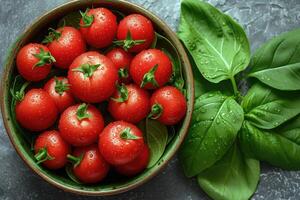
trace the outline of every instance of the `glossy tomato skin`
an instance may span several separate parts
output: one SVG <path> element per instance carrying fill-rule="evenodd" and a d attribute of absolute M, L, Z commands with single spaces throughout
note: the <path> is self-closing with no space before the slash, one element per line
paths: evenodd
<path fill-rule="evenodd" d="M 34 43 L 30 43 L 25 46 L 18 52 L 16 62 L 17 67 L 18 71 L 22 77 L 29 81 L 39 81 L 45 79 L 50 72 L 52 65 L 53 64 L 46 64 L 42 66 L 35 66 L 39 61 L 40 60 L 33 55 L 41 53 L 40 52 L 40 48 L 42 48 L 45 52 L 49 52 L 49 49 L 45 46 L 40 44 Z"/>
<path fill-rule="evenodd" d="M 74 146 L 84 146 L 89 145 L 94 143 L 98 140 L 98 136 L 104 128 L 104 121 L 102 116 L 100 112 L 92 105 L 88 105 L 87 109 L 87 113 L 90 117 L 79 120 L 77 116 L 77 111 L 80 105 L 81 104 L 77 104 L 69 107 L 61 114 L 58 127 L 62 137 L 70 144 Z"/>
<path fill-rule="evenodd" d="M 119 70 L 123 68 L 124 69 L 128 70 L 128 76 L 127 78 L 123 78 L 119 77 L 119 82 L 122 83 L 130 83 L 131 79 L 129 75 L 129 67 L 133 57 L 132 56 L 129 52 L 127 52 L 121 48 L 115 48 L 111 50 L 106 54 L 106 55 L 114 64 L 117 69 Z"/>
<path fill-rule="evenodd" d="M 160 116 L 157 120 L 166 125 L 174 125 L 176 124 L 185 116 L 187 107 L 186 100 L 182 93 L 176 88 L 172 86 L 166 86 L 157 90 L 153 93 L 150 101 L 151 107 L 155 104 L 159 104 L 162 108 L 162 112 Z"/>
<path fill-rule="evenodd" d="M 144 170 L 147 166 L 149 162 L 150 154 L 150 153 L 149 149 L 147 145 L 145 145 L 142 151 L 138 156 L 137 158 L 130 162 L 122 165 L 119 165 L 115 166 L 115 168 L 118 173 L 129 177 L 132 176 L 136 175 Z"/>
<path fill-rule="evenodd" d="M 40 134 L 35 141 L 34 148 L 36 154 L 40 151 L 38 150 L 45 148 L 47 151 L 48 155 L 52 157 L 53 159 L 42 162 L 42 165 L 48 168 L 49 169 L 57 169 L 61 168 L 65 166 L 67 162 L 67 155 L 70 153 L 71 149 L 70 145 L 63 140 L 58 131 L 54 130 L 50 131 L 46 131 Z"/>
<path fill-rule="evenodd" d="M 158 85 L 158 87 L 160 87 L 164 85 L 170 80 L 172 73 L 172 64 L 169 58 L 165 53 L 160 50 L 156 49 L 149 49 L 141 52 L 134 57 L 131 63 L 130 68 L 130 74 L 133 80 L 136 84 L 140 86 L 144 77 L 144 75 L 150 71 L 155 65 L 158 65 L 156 70 L 154 74 L 155 79 Z M 157 88 L 156 86 L 151 83 L 147 83 L 144 87 L 144 88 L 149 89 L 153 89 Z"/>
<path fill-rule="evenodd" d="M 105 56 L 98 53 L 99 52 L 91 51 L 83 54 L 76 58 L 71 65 L 68 74 L 68 79 L 71 86 L 71 90 L 74 96 L 85 102 L 91 103 L 95 103 L 103 101 L 107 99 L 112 95 L 115 90 L 118 77 L 117 70 L 112 61 Z M 85 77 L 83 73 L 73 70 L 79 67 L 84 64 L 89 64 L 93 65 L 100 64 L 96 71 L 94 71 L 92 77 Z"/>
<path fill-rule="evenodd" d="M 134 125 L 130 123 L 123 121 L 116 121 L 111 123 L 105 127 L 100 135 L 98 144 L 100 153 L 102 154 L 105 160 L 109 163 L 113 165 L 120 165 L 128 163 L 132 161 L 137 158 L 142 151 L 144 146 L 144 141 L 142 132 Z M 121 135 L 124 130 L 130 128 L 130 133 L 139 139 L 121 139 Z"/>
<path fill-rule="evenodd" d="M 129 49 L 129 52 L 134 52 L 136 53 L 149 48 L 153 41 L 155 35 L 153 26 L 151 21 L 142 15 L 138 14 L 131 14 L 122 19 L 119 24 L 117 32 L 117 39 L 120 40 L 125 40 L 128 33 L 128 31 L 130 31 L 132 39 L 135 40 L 145 40 L 145 42 L 134 46 Z"/>
<path fill-rule="evenodd" d="M 51 78 L 44 86 L 44 89 L 51 97 L 54 101 L 57 107 L 59 112 L 62 112 L 67 108 L 75 103 L 75 101 L 70 89 L 63 91 L 63 93 L 61 94 L 57 92 L 55 88 L 57 83 L 56 82 L 55 78 Z M 68 79 L 64 77 L 56 77 L 56 78 L 58 81 L 62 81 L 64 84 L 68 84 Z"/>
<path fill-rule="evenodd" d="M 80 31 L 81 33 L 89 45 L 98 48 L 103 48 L 108 46 L 112 44 L 112 42 L 116 35 L 117 29 L 117 19 L 115 15 L 109 10 L 105 8 L 93 8 L 95 9 L 90 9 L 87 14 L 87 16 L 94 16 L 94 19 L 90 27 L 83 27 L 84 25 L 83 19 L 80 20 L 80 26 L 81 24 Z"/>
<path fill-rule="evenodd" d="M 150 110 L 150 97 L 147 91 L 141 88 L 134 84 L 130 84 L 125 86 L 127 88 L 128 92 L 128 99 L 124 102 L 116 102 L 115 100 L 111 99 L 109 101 L 108 110 L 115 120 L 123 120 L 132 123 L 137 123 L 139 122 L 147 116 Z M 112 97 L 115 99 L 117 99 L 121 96 L 117 90 Z"/>
<path fill-rule="evenodd" d="M 83 147 L 76 147 L 73 152 L 73 156 L 79 157 L 83 154 L 83 157 L 79 165 L 73 168 L 73 171 L 75 175 L 78 179 L 84 183 L 94 183 L 99 182 L 105 178 L 109 170 L 109 164 L 105 161 L 100 153 L 96 144 L 91 145 Z"/>
<path fill-rule="evenodd" d="M 54 64 L 56 67 L 64 69 L 68 69 L 70 65 L 75 58 L 80 55 L 86 51 L 86 45 L 84 40 L 80 32 L 76 29 L 72 27 L 65 26 L 55 30 L 61 34 L 59 38 L 58 39 L 54 39 L 52 42 L 47 45 L 51 53 L 56 60 Z"/>
<path fill-rule="evenodd" d="M 16 117 L 17 121 L 21 124 L 21 126 L 31 131 L 42 131 L 48 128 L 53 125 L 57 118 L 58 114 L 58 110 L 53 100 L 47 92 L 42 89 L 30 89 L 25 95 L 23 99 L 16 104 Z"/>

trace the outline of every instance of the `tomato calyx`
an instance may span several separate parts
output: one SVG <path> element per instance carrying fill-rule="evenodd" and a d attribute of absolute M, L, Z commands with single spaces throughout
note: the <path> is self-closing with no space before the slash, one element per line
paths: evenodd
<path fill-rule="evenodd" d="M 118 70 L 118 74 L 119 78 L 124 78 L 125 79 L 129 77 L 129 73 L 127 68 L 121 68 Z"/>
<path fill-rule="evenodd" d="M 77 167 L 81 162 L 83 158 L 84 154 L 82 154 L 78 157 L 68 154 L 67 157 L 69 161 L 73 164 L 73 168 Z"/>
<path fill-rule="evenodd" d="M 150 115 L 149 113 L 148 118 L 153 119 L 157 119 L 161 116 L 163 109 L 163 108 L 160 104 L 156 103 L 157 104 L 152 105 Z"/>
<path fill-rule="evenodd" d="M 126 37 L 126 39 L 124 40 L 117 40 L 113 42 L 115 45 L 123 47 L 124 50 L 127 51 L 132 47 L 136 45 L 142 44 L 146 41 L 144 40 L 133 40 L 131 34 L 132 33 L 128 30 Z"/>
<path fill-rule="evenodd" d="M 11 94 L 16 101 L 22 101 L 25 95 L 25 90 L 30 83 L 31 82 L 25 82 L 21 87 L 19 91 L 14 91 L 15 87 L 15 83 L 16 81 L 15 79 L 14 85 L 10 90 Z"/>
<path fill-rule="evenodd" d="M 80 10 L 81 17 L 82 15 L 83 25 L 79 25 L 84 28 L 89 27 L 91 26 L 94 20 L 94 15 L 90 15 L 90 16 L 87 15 L 89 11 L 89 9 L 88 7 L 84 13 L 81 11 Z"/>
<path fill-rule="evenodd" d="M 55 81 L 55 92 L 57 93 L 61 96 L 64 92 L 70 89 L 70 84 L 64 83 L 63 80 L 60 80 L 56 78 L 58 77 L 54 77 Z"/>
<path fill-rule="evenodd" d="M 120 84 L 122 85 L 117 84 L 117 89 L 119 93 L 119 98 L 111 98 L 113 101 L 121 103 L 127 101 L 128 99 L 128 90 L 125 84 Z"/>
<path fill-rule="evenodd" d="M 145 74 L 144 73 L 143 79 L 140 85 L 141 89 L 142 88 L 147 84 L 150 83 L 154 86 L 157 87 L 159 86 L 155 78 L 155 74 L 154 74 L 156 71 L 158 67 L 158 64 L 157 64 L 152 68 Z"/>
<path fill-rule="evenodd" d="M 37 164 L 39 164 L 45 161 L 49 160 L 53 160 L 55 158 L 53 157 L 52 157 L 49 155 L 47 150 L 46 147 L 39 149 L 38 153 L 34 155 L 35 160 L 36 158 Z"/>
<path fill-rule="evenodd" d="M 44 39 L 42 42 L 43 44 L 47 44 L 53 42 L 54 40 L 58 40 L 61 36 L 61 32 L 54 30 L 56 29 L 50 28 L 49 29 L 49 33 Z"/>
<path fill-rule="evenodd" d="M 84 119 L 89 118 L 90 116 L 87 112 L 88 105 L 86 103 L 82 103 L 77 109 L 76 115 L 78 120 L 80 121 Z"/>
<path fill-rule="evenodd" d="M 142 138 L 131 133 L 131 129 L 128 127 L 124 129 L 120 135 L 121 138 L 125 140 L 135 140 L 140 139 Z"/>
<path fill-rule="evenodd" d="M 50 52 L 45 52 L 43 48 L 40 48 L 40 53 L 36 54 L 34 54 L 32 55 L 38 59 L 40 60 L 33 66 L 33 68 L 38 67 L 44 66 L 46 64 L 50 64 L 54 62 L 56 62 L 55 58 L 52 56 Z"/>
<path fill-rule="evenodd" d="M 91 77 L 96 70 L 97 70 L 100 65 L 100 64 L 93 65 L 86 63 L 87 64 L 83 64 L 77 68 L 71 70 L 75 72 L 80 72 L 84 74 L 84 78 Z"/>

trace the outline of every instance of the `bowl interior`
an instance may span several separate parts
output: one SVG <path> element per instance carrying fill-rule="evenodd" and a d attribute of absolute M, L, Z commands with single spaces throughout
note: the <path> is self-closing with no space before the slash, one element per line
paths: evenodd
<path fill-rule="evenodd" d="M 74 1 L 63 5 L 45 14 L 29 27 L 17 40 L 13 46 L 8 56 L 2 80 L 2 101 L 1 105 L 3 118 L 6 129 L 11 140 L 18 153 L 25 162 L 37 173 L 48 182 L 62 189 L 72 192 L 90 195 L 105 195 L 114 194 L 126 191 L 140 185 L 155 175 L 170 159 L 173 156 L 183 140 L 187 130 L 191 116 L 193 104 L 193 79 L 189 62 L 182 46 L 173 32 L 159 19 L 148 11 L 140 7 L 125 1 L 119 1 L 98 1 L 93 3 L 90 1 Z M 15 65 L 15 61 L 16 55 L 20 48 L 30 42 L 40 42 L 44 35 L 46 35 L 49 27 L 56 28 L 59 20 L 69 13 L 80 10 L 84 11 L 88 7 L 106 7 L 113 10 L 118 10 L 125 14 L 136 13 L 140 13 L 151 19 L 155 27 L 156 31 L 170 40 L 176 48 L 179 55 L 183 70 L 183 74 L 185 82 L 186 95 L 188 103 L 188 107 L 187 114 L 183 122 L 176 127 L 176 132 L 175 136 L 168 145 L 163 155 L 157 164 L 151 168 L 146 170 L 142 173 L 132 178 L 126 178 L 116 175 L 112 172 L 105 181 L 98 184 L 88 185 L 79 184 L 69 179 L 64 170 L 52 171 L 46 169 L 35 163 L 31 146 L 33 138 L 31 133 L 28 133 L 15 124 L 14 116 L 11 111 L 11 105 L 12 99 L 9 90 L 17 73 Z"/>

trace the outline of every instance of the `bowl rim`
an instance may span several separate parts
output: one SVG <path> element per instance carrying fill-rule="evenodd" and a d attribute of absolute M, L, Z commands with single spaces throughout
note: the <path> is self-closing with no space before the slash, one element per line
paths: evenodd
<path fill-rule="evenodd" d="M 48 16 L 52 15 L 60 10 L 77 3 L 81 2 L 81 0 L 72 0 L 56 7 L 46 12 L 37 18 L 25 28 L 16 40 L 12 45 L 11 48 L 6 55 L 6 59 L 4 65 L 1 83 L 1 89 L 0 94 L 1 100 L 1 108 L 2 118 L 6 132 L 13 146 L 17 153 L 29 168 L 48 183 L 64 191 L 82 195 L 97 196 L 115 195 L 121 193 L 131 190 L 145 183 L 162 171 L 162 170 L 175 155 L 187 134 L 191 119 L 194 102 L 194 85 L 192 69 L 186 51 L 176 35 L 167 24 L 156 15 L 150 11 L 134 3 L 123 0 L 114 0 L 114 3 L 119 3 L 124 5 L 124 7 L 132 7 L 139 12 L 151 17 L 151 21 L 158 25 L 172 41 L 173 44 L 176 48 L 179 54 L 184 67 L 183 68 L 188 83 L 186 87 L 189 97 L 187 105 L 187 112 L 179 132 L 178 133 L 179 137 L 172 147 L 169 154 L 165 155 L 163 163 L 155 168 L 150 174 L 135 182 L 129 185 L 108 191 L 103 191 L 99 190 L 95 191 L 90 191 L 74 188 L 63 184 L 56 181 L 32 165 L 27 159 L 20 149 L 16 142 L 16 138 L 14 138 L 12 134 L 13 130 L 11 129 L 12 125 L 9 119 L 10 113 L 8 106 L 6 104 L 6 95 L 9 89 L 7 83 L 10 73 L 10 69 L 12 66 L 9 61 L 15 59 L 16 54 L 15 50 L 20 42 L 24 39 L 24 35 L 31 30 L 33 26 Z"/>

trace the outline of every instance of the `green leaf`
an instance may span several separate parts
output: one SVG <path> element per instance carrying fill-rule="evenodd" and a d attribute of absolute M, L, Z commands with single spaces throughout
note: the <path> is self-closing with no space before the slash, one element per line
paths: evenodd
<path fill-rule="evenodd" d="M 250 68 L 249 76 L 254 77 L 258 79 L 262 82 L 274 88 L 281 90 L 300 90 L 300 29 L 297 29 L 283 34 L 270 40 L 260 48 L 256 52 L 252 58 Z"/>
<path fill-rule="evenodd" d="M 276 133 L 277 132 L 282 136 L 300 145 L 300 115 L 298 115 L 298 116 L 287 122 L 280 127 L 276 129 Z"/>
<path fill-rule="evenodd" d="M 181 14 L 178 35 L 181 40 L 182 40 L 196 62 L 198 68 L 204 77 L 209 81 L 214 83 L 218 83 L 223 80 L 230 79 L 235 75 L 246 68 L 250 60 L 250 49 L 248 40 L 244 31 L 232 18 L 224 14 L 209 4 L 204 2 L 192 0 L 183 0 L 181 4 Z"/>
<path fill-rule="evenodd" d="M 178 52 L 174 45 L 173 46 L 172 42 L 162 35 L 158 33 L 155 33 L 156 37 L 155 37 L 157 41 L 152 43 L 154 44 L 155 42 L 155 48 L 159 48 L 160 49 L 165 53 L 167 54 L 170 59 L 172 63 L 172 75 L 170 80 L 169 83 L 177 88 L 183 92 L 184 85 L 184 81 L 183 77 L 182 70 L 181 60 Z"/>
<path fill-rule="evenodd" d="M 275 166 L 290 170 L 300 170 L 300 145 L 290 139 L 286 138 L 282 135 L 270 130 L 264 130 L 257 128 L 250 123 L 245 121 L 243 125 L 242 131 L 239 136 L 239 140 L 243 149 L 243 151 L 252 157 L 262 161 L 265 161 Z"/>
<path fill-rule="evenodd" d="M 198 183 L 205 192 L 212 198 L 216 200 L 245 200 L 250 198 L 255 191 L 259 180 L 260 170 L 260 166 L 259 161 L 246 157 L 241 151 L 237 143 L 234 143 L 233 145 L 221 160 L 220 160 L 214 165 L 197 176 Z"/>
<path fill-rule="evenodd" d="M 242 106 L 245 112 L 245 118 L 249 121 L 254 125 L 260 128 L 267 129 L 272 129 L 278 126 L 299 114 L 300 112 L 300 95 L 292 92 L 287 93 L 287 92 L 278 91 L 264 85 L 257 83 L 253 85 L 244 98 L 242 102 Z"/>
<path fill-rule="evenodd" d="M 224 95 L 225 94 L 229 96 L 230 96 L 233 94 L 232 87 L 229 81 L 228 80 L 220 82 L 221 83 L 215 84 L 210 82 L 205 79 L 200 72 L 197 67 L 191 55 L 187 52 L 192 68 L 194 80 L 195 98 L 196 98 L 208 92 L 213 91 L 222 91 Z"/>
<path fill-rule="evenodd" d="M 239 104 L 231 97 L 223 95 L 219 92 L 211 92 L 203 95 L 196 99 L 190 127 L 188 135 L 183 144 L 179 154 L 179 158 L 182 164 L 185 175 L 189 177 L 195 176 L 204 170 L 210 167 L 217 161 L 223 157 L 223 156 L 233 143 L 242 124 L 243 120 L 243 111 Z"/>
<path fill-rule="evenodd" d="M 150 150 L 150 159 L 147 168 L 150 168 L 156 164 L 163 154 L 165 150 L 167 144 L 168 136 L 168 131 L 166 126 L 162 124 L 155 120 L 147 119 L 146 122 L 146 141 Z"/>
<path fill-rule="evenodd" d="M 80 25 L 79 24 L 82 17 L 80 13 L 81 12 L 75 11 L 70 13 L 65 16 L 59 21 L 57 26 L 60 27 L 69 26 L 79 29 Z"/>

